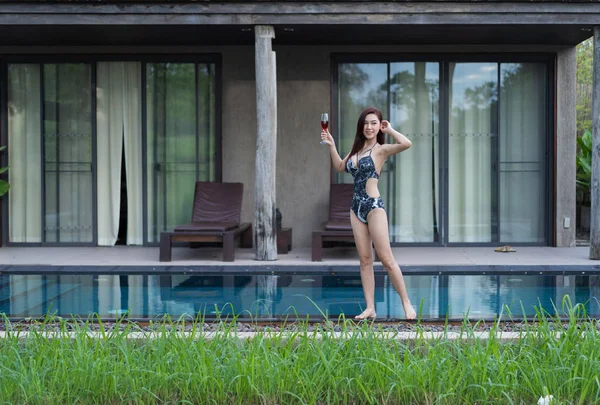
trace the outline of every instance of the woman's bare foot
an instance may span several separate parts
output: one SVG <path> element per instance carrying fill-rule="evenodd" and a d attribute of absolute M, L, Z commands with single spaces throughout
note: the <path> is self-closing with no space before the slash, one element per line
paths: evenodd
<path fill-rule="evenodd" d="M 403 306 L 405 314 L 407 320 L 412 320 L 416 318 L 416 313 L 411 303 L 409 301 L 407 304 L 403 303 Z"/>
<path fill-rule="evenodd" d="M 359 315 L 355 316 L 355 320 L 359 320 L 374 319 L 376 318 L 376 314 L 375 310 L 371 309 L 367 309 L 364 311 Z"/>

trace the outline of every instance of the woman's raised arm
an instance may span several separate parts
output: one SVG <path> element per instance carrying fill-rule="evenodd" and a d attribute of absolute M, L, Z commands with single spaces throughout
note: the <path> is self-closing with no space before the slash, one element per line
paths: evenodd
<path fill-rule="evenodd" d="M 381 124 L 381 131 L 391 136 L 397 142 L 394 144 L 385 144 L 383 150 L 386 156 L 386 158 L 390 156 L 401 152 L 411 147 L 412 143 L 406 136 L 392 128 L 391 124 L 387 121 L 383 120 Z"/>

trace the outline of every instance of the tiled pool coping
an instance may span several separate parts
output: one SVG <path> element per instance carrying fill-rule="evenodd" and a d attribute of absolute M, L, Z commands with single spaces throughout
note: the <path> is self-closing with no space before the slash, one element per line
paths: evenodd
<path fill-rule="evenodd" d="M 175 274 L 198 275 L 250 274 L 276 275 L 281 274 L 291 275 L 296 274 L 358 274 L 358 265 L 335 265 L 323 264 L 319 266 L 311 265 L 291 265 L 281 266 L 272 264 L 255 266 L 243 265 L 191 265 L 165 266 L 141 265 L 0 265 L 0 275 L 19 274 L 43 275 L 58 274 L 96 274 L 119 275 L 171 275 Z M 508 275 L 512 274 L 547 275 L 600 275 L 600 264 L 578 265 L 544 265 L 458 265 L 402 266 L 402 273 L 409 275 L 442 275 L 446 274 L 459 275 Z M 375 272 L 385 274 L 385 269 L 377 263 L 374 267 Z"/>

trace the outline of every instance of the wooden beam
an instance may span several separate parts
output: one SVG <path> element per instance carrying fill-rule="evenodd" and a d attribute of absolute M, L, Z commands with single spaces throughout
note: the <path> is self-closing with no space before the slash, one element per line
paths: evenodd
<path fill-rule="evenodd" d="M 162 15 L 156 14 L 147 15 L 141 14 L 68 14 L 22 15 L 0 14 L 0 25 L 70 25 L 74 26 L 87 25 L 104 25 L 108 26 L 119 25 L 235 25 L 311 25 L 315 24 L 342 25 L 354 24 L 367 25 L 441 25 L 535 25 L 573 25 L 590 26 L 598 22 L 600 14 L 596 12 L 592 14 L 552 15 L 536 14 L 532 15 L 518 14 L 492 15 L 464 14 L 446 14 L 438 16 L 430 14 L 417 15 L 409 14 L 397 14 L 386 16 L 369 16 L 353 14 L 263 14 L 259 15 L 227 14 L 191 14 Z"/>
<path fill-rule="evenodd" d="M 504 14 L 508 13 L 527 14 L 585 14 L 591 12 L 598 12 L 598 5 L 591 2 L 572 2 L 556 1 L 544 3 L 537 3 L 530 1 L 519 3 L 503 1 L 465 2 L 435 1 L 431 2 L 421 1 L 406 2 L 390 1 L 342 1 L 316 2 L 312 1 L 276 2 L 272 1 L 256 2 L 249 1 L 243 2 L 236 1 L 228 2 L 219 1 L 187 2 L 145 2 L 116 4 L 109 2 L 100 2 L 96 1 L 84 2 L 71 1 L 58 3 L 45 0 L 38 3 L 27 1 L 13 1 L 0 5 L 0 11 L 4 13 L 24 14 L 89 13 L 100 14 L 104 13 L 113 14 L 205 14 L 209 13 L 234 14 L 372 14 L 397 14 L 401 13 L 420 14 L 454 13 L 458 14 L 471 13 L 483 13 Z"/>
<path fill-rule="evenodd" d="M 594 43 L 593 68 L 592 116 L 593 118 L 592 141 L 592 172 L 590 188 L 591 188 L 591 205 L 590 238 L 590 249 L 589 258 L 593 260 L 600 260 L 600 26 L 594 26 Z"/>
<path fill-rule="evenodd" d="M 0 25 L 199 25 L 314 24 L 380 24 L 435 25 L 462 24 L 470 25 L 527 24 L 537 25 L 560 24 L 595 25 L 600 17 L 600 6 L 596 3 L 546 3 L 482 2 L 364 2 L 257 2 L 231 3 L 214 2 L 162 4 L 158 3 L 134 4 L 63 3 L 57 4 L 14 2 L 0 5 Z"/>
<path fill-rule="evenodd" d="M 255 200 L 254 224 L 255 240 L 255 259 L 263 261 L 277 260 L 277 252 L 275 218 L 276 202 L 275 176 L 276 172 L 277 110 L 275 54 L 272 50 L 272 40 L 274 36 L 274 30 L 272 26 L 255 26 L 255 33 L 256 102 L 257 106 L 257 137 L 254 200 Z"/>

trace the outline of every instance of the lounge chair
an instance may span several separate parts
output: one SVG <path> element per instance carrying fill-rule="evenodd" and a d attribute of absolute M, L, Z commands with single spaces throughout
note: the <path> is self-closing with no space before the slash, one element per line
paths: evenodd
<path fill-rule="evenodd" d="M 312 261 L 321 261 L 323 252 L 323 242 L 354 242 L 354 238 L 350 221 L 350 209 L 353 192 L 353 184 L 331 184 L 330 189 L 330 195 L 329 218 L 323 230 L 319 231 L 314 231 L 312 235 Z"/>
<path fill-rule="evenodd" d="M 160 262 L 171 261 L 172 244 L 176 241 L 193 242 L 223 242 L 223 261 L 234 261 L 235 240 L 240 238 L 242 247 L 252 247 L 252 228 L 250 223 L 240 223 L 241 209 L 243 193 L 243 183 L 233 183 L 196 182 L 191 223 L 186 225 L 177 226 L 173 232 L 161 232 L 159 258 Z"/>

